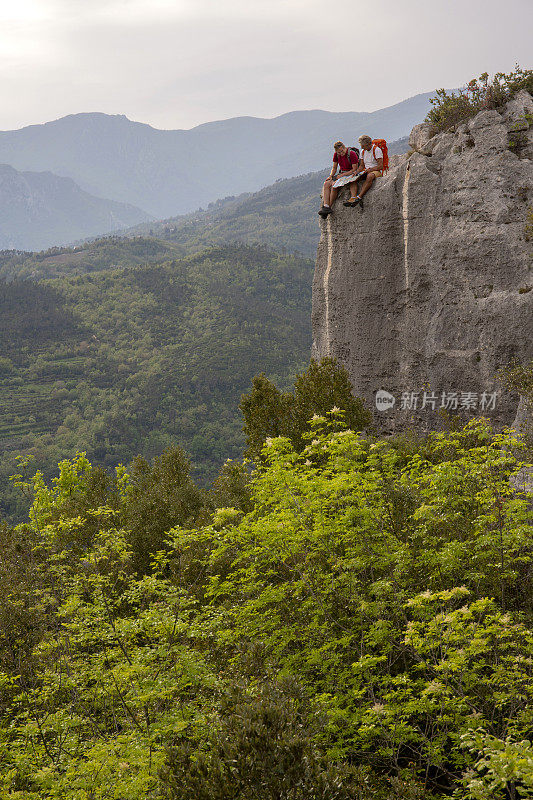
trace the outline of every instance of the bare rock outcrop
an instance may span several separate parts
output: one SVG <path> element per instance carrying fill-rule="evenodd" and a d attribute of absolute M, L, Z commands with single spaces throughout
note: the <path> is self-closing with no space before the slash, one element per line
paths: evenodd
<path fill-rule="evenodd" d="M 438 411 L 456 412 L 466 419 L 474 415 L 487 415 L 499 426 L 514 422 L 519 398 L 503 391 L 496 378 L 497 371 L 515 359 L 523 362 L 533 357 L 533 271 L 526 224 L 533 200 L 533 99 L 529 93 L 521 91 L 502 113 L 487 109 L 454 130 L 432 136 L 428 126 L 416 126 L 409 140 L 414 153 L 398 159 L 385 177 L 378 180 L 366 197 L 364 211 L 343 207 L 340 196 L 333 214 L 322 222 L 313 289 L 313 357 L 335 356 L 347 367 L 355 390 L 374 409 L 376 422 L 385 430 L 412 424 L 423 429 L 438 427 Z"/>
<path fill-rule="evenodd" d="M 422 123 L 413 127 L 409 137 L 409 146 L 412 150 L 420 152 L 427 155 L 431 155 L 432 151 L 431 140 L 433 139 L 435 132 L 434 126 L 429 123 Z"/>

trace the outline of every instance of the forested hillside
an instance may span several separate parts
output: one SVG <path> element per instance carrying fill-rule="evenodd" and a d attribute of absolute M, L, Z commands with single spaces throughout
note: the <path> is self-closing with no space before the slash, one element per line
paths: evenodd
<path fill-rule="evenodd" d="M 45 473 L 78 449 L 86 450 L 97 465 L 113 466 L 141 454 L 150 458 L 174 442 L 183 445 L 192 457 L 195 476 L 202 482 L 213 476 L 224 459 L 239 454 L 243 443 L 238 407 L 240 394 L 248 388 L 254 375 L 261 370 L 284 385 L 310 357 L 310 291 L 313 263 L 300 257 L 279 255 L 260 247 L 226 246 L 183 259 L 170 258 L 172 249 L 164 243 L 125 240 L 121 240 L 128 260 L 132 249 L 151 249 L 158 263 L 70 275 L 40 283 L 16 281 L 0 283 L 0 385 L 3 401 L 0 411 L 0 478 L 4 487 L 15 468 L 16 454 L 34 455 Z M 4 495 L 2 501 L 4 513 L 14 512 L 13 500 Z M 117 248 L 113 260 L 121 264 L 120 246 L 112 242 L 102 247 Z M 93 268 L 98 269 L 98 247 L 90 254 Z M 88 268 L 81 257 L 80 270 Z"/>
<path fill-rule="evenodd" d="M 323 171 L 279 181 L 255 193 L 229 198 L 210 204 L 207 209 L 188 215 L 137 226 L 131 230 L 134 235 L 152 235 L 177 244 L 189 251 L 197 251 L 204 247 L 240 241 L 252 244 L 259 243 L 278 249 L 286 249 L 291 252 L 300 252 L 314 259 L 320 233 L 317 221 L 317 211 L 320 206 L 320 194 L 328 167 Z"/>
<path fill-rule="evenodd" d="M 27 524 L 14 529 L 1 525 L 3 557 L 0 567 L 0 794 L 7 800 L 401 800 L 515 800 L 532 796 L 531 704 L 533 700 L 532 557 L 531 495 L 519 482 L 526 455 L 520 443 L 506 434 L 495 436 L 485 422 L 475 419 L 463 430 L 421 439 L 403 437 L 380 441 L 345 428 L 339 409 L 314 417 L 305 442 L 295 449 L 288 438 L 268 438 L 251 484 L 238 495 L 220 491 L 218 512 L 191 482 L 179 453 L 170 452 L 151 467 L 141 461 L 108 477 L 81 456 L 61 464 L 57 479 L 47 484 L 40 474 L 19 484 L 32 504 Z"/>
<path fill-rule="evenodd" d="M 53 278 L 63 275 L 69 276 L 106 270 L 157 263 L 183 255 L 184 248 L 150 237 L 137 236 L 127 238 L 115 236 L 109 236 L 96 239 L 86 244 L 69 247 L 55 247 L 39 252 L 29 252 L 13 250 L 0 251 L 0 277 L 8 280 Z"/>

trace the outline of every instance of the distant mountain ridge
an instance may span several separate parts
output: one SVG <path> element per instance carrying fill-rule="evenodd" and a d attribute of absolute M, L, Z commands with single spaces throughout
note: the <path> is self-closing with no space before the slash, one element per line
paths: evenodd
<path fill-rule="evenodd" d="M 82 189 L 96 196 L 134 205 L 155 217 L 161 218 L 189 212 L 227 195 L 255 191 L 279 179 L 316 171 L 330 163 L 332 142 L 339 138 L 352 145 L 363 132 L 393 141 L 407 135 L 414 124 L 421 121 L 429 110 L 431 93 L 417 95 L 387 108 L 372 112 L 295 111 L 270 119 L 243 117 L 206 123 L 189 130 L 158 130 L 146 124 L 131 121 L 124 116 L 95 113 L 74 114 L 42 125 L 33 125 L 17 130 L 0 132 L 0 160 L 20 171 L 50 171 L 59 176 L 72 178 Z"/>
<path fill-rule="evenodd" d="M 21 172 L 6 164 L 0 164 L 0 249 L 28 249 L 41 250 L 56 244 L 69 242 L 74 239 L 108 232 L 145 221 L 150 218 L 144 211 L 131 205 L 93 196 L 83 190 L 70 178 L 59 177 L 49 172 Z"/>

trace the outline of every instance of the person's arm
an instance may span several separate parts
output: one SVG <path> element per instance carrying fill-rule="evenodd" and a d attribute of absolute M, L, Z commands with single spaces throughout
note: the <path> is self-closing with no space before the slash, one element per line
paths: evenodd
<path fill-rule="evenodd" d="M 383 171 L 383 156 L 378 158 L 374 155 L 375 159 L 377 163 L 377 167 L 373 167 L 371 171 L 376 170 Z M 380 152 L 382 152 L 380 147 L 375 149 L 380 149 Z"/>
<path fill-rule="evenodd" d="M 352 165 L 352 167 L 350 171 L 345 173 L 346 175 L 351 174 L 356 175 L 359 169 L 360 163 L 360 162 L 356 152 L 354 150 L 353 153 L 356 159 L 355 163 L 352 163 L 350 159 L 350 161 Z"/>
<path fill-rule="evenodd" d="M 355 174 L 360 175 L 364 174 L 366 171 L 363 155 L 364 151 L 362 149 L 358 164 Z"/>

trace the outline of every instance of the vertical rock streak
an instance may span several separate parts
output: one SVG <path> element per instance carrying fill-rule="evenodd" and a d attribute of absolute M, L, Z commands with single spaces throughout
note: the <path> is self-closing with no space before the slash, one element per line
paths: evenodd
<path fill-rule="evenodd" d="M 411 160 L 407 161 L 404 179 L 402 189 L 402 208 L 401 212 L 403 229 L 404 281 L 404 289 L 408 293 L 410 281 L 409 272 L 409 184 L 411 173 Z M 408 354 L 404 351 L 400 353 L 399 362 L 400 381 L 404 388 L 408 385 L 409 361 Z M 409 313 L 409 300 L 407 294 L 405 300 L 403 326 L 405 330 L 409 330 L 410 326 Z"/>
<path fill-rule="evenodd" d="M 325 337 L 327 352 L 327 356 L 331 356 L 331 344 L 329 324 L 329 277 L 332 265 L 333 248 L 330 216 L 329 214 L 326 221 L 327 243 L 327 264 L 324 276 L 324 291 L 325 313 L 325 321 L 326 337 Z"/>
<path fill-rule="evenodd" d="M 405 178 L 404 178 L 402 194 L 402 209 L 403 229 L 404 251 L 404 264 L 405 288 L 409 289 L 409 274 L 408 251 L 409 222 L 408 211 L 409 196 L 408 192 L 409 188 L 410 170 L 410 162 L 408 162 L 406 166 Z"/>

